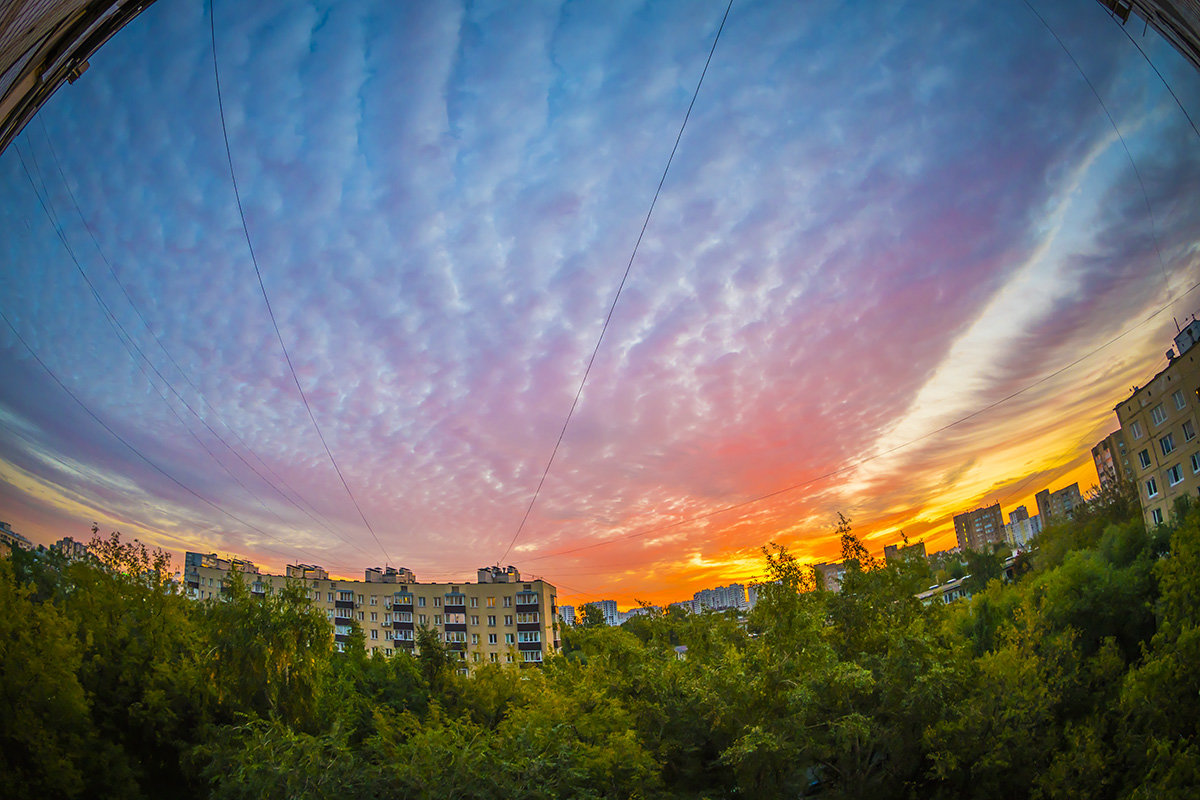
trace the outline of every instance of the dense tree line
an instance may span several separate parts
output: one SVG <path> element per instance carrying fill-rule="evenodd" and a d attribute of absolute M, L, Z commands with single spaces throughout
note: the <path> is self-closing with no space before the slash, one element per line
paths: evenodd
<path fill-rule="evenodd" d="M 1200 511 L 1181 506 L 1171 525 L 1146 531 L 1135 500 L 1119 493 L 1095 497 L 1073 520 L 1046 529 L 1014 582 L 998 581 L 1000 560 L 974 553 L 967 564 L 979 589 L 969 602 L 923 607 L 914 596 L 935 578 L 924 561 L 877 564 L 845 524 L 840 527 L 848 570 L 840 593 L 825 592 L 783 546 L 764 550 L 768 582 L 747 621 L 723 614 L 643 616 L 615 629 L 593 624 L 567 632 L 564 653 L 531 670 L 486 665 L 465 677 L 434 634 L 422 631 L 417 657 L 370 658 L 359 637 L 345 653 L 334 653 L 328 622 L 297 589 L 257 599 L 239 584 L 225 601 L 193 603 L 171 589 L 163 556 L 114 536 L 96 543 L 98 559 L 88 564 L 18 553 L 0 563 L 0 794 L 13 797 L 666 798 L 778 797 L 929 798 L 1086 797 L 1091 798 L 1194 797 L 1200 782 Z"/>

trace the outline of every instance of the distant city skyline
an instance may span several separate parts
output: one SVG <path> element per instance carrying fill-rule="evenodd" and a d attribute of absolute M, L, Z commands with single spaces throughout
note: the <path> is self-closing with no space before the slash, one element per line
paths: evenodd
<path fill-rule="evenodd" d="M 600 599 L 665 604 L 708 587 L 762 578 L 761 546 L 776 540 L 807 562 L 837 560 L 836 515 L 843 512 L 874 554 L 905 536 L 936 551 L 954 544 L 953 515 L 985 505 L 1034 508 L 1038 490 L 1097 482 L 1091 448 L 1119 427 L 1113 408 L 1162 369 L 1178 323 L 1200 312 L 1200 139 L 1177 102 L 1200 121 L 1200 73 L 1153 31 L 1123 30 L 1095 0 L 1019 5 L 735 2 L 714 50 L 727 2 L 560 4 L 214 4 L 222 100 L 245 221 L 271 307 L 314 418 L 342 474 L 331 465 L 274 334 L 233 192 L 215 89 L 207 2 L 159 0 L 92 56 L 89 69 L 53 97 L 0 158 L 0 313 L 0 413 L 0 517 L 36 544 L 88 539 L 91 523 L 169 550 L 237 554 L 278 573 L 288 563 L 319 564 L 339 577 L 400 565 L 427 581 L 468 580 L 479 564 L 507 563 L 556 585 L 564 606 Z M 640 232 L 711 49 L 712 59 L 643 236 Z M 630 270 L 569 425 L 562 429 L 627 265 Z M 561 432 L 555 460 L 530 506 Z"/>

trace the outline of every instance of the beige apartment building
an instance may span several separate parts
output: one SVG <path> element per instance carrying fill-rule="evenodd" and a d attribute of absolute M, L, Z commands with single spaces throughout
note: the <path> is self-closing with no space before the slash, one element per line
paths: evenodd
<path fill-rule="evenodd" d="M 319 566 L 302 564 L 288 565 L 285 575 L 262 574 L 252 562 L 190 552 L 185 557 L 185 586 L 190 597 L 199 600 L 219 598 L 230 589 L 230 570 L 236 566 L 252 594 L 262 596 L 282 589 L 290 582 L 301 584 L 316 607 L 324 612 L 333 628 L 335 645 L 341 651 L 355 623 L 363 630 L 369 654 L 389 656 L 400 650 L 414 651 L 417 630 L 423 627 L 436 631 L 449 648 L 460 656 L 464 669 L 484 663 L 528 664 L 542 662 L 545 656 L 560 649 L 556 587 L 542 580 L 523 580 L 516 568 L 480 567 L 475 583 L 420 583 L 411 571 L 403 568 L 368 568 L 362 581 L 332 578 Z"/>
<path fill-rule="evenodd" d="M 1167 351 L 1168 364 L 1143 387 L 1135 387 L 1131 396 L 1114 407 L 1121 426 L 1121 434 L 1128 451 L 1131 476 L 1137 488 L 1147 527 L 1166 522 L 1177 498 L 1186 495 L 1196 498 L 1200 485 L 1200 441 L 1197 437 L 1197 407 L 1200 402 L 1200 348 L 1194 347 L 1200 339 L 1200 321 L 1193 319 L 1174 339 L 1177 348 Z"/>

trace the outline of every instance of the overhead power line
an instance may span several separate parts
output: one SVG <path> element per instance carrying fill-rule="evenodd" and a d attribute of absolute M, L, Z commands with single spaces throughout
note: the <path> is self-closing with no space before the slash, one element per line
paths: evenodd
<path fill-rule="evenodd" d="M 569 410 L 539 481 L 518 527 L 498 563 L 504 561 L 520 536 L 535 505 L 579 401 L 629 275 L 655 206 L 678 148 L 732 6 L 734 0 L 729 0 L 685 115 L 631 253 L 630 257 L 609 308 L 604 322 Z"/>
<path fill-rule="evenodd" d="M 1 307 L 0 316 L 16 338 L 58 386 L 91 418 L 126 448 L 155 471 L 195 498 L 246 528 L 284 545 L 302 555 L 308 555 L 289 543 L 236 515 L 198 492 L 177 478 L 144 454 L 103 420 L 66 385 L 25 339 Z"/>
<path fill-rule="evenodd" d="M 98 255 L 106 266 L 111 277 L 142 324 L 169 362 L 223 427 L 280 483 L 287 487 L 299 500 L 304 501 L 303 495 L 291 486 L 269 466 L 223 417 L 194 382 L 174 357 L 138 307 L 127 288 L 116 273 L 114 266 L 101 247 L 71 187 L 44 122 L 39 117 L 45 140 L 53 161 L 75 210 L 89 236 Z M 329 533 L 357 547 L 342 533 L 338 531 L 310 504 L 311 512 L 290 496 L 264 475 L 222 436 L 207 423 L 206 419 L 188 404 L 163 375 L 155 370 L 159 377 L 215 438 L 262 481 L 287 502 Z M 52 224 L 56 216 L 48 188 L 43 178 L 43 190 L 50 205 Z M 30 154 L 40 178 L 35 152 L 30 142 Z"/>
<path fill-rule="evenodd" d="M 258 282 L 268 313 L 289 370 L 309 418 L 334 469 L 346 492 L 367 529 L 385 557 L 386 563 L 391 563 L 391 559 L 374 530 L 353 493 L 329 447 L 297 375 L 289 352 L 283 338 L 269 298 L 253 246 L 240 196 L 225 117 L 218 64 L 215 30 L 215 0 L 210 0 L 210 28 L 214 73 L 221 125 L 231 180 L 242 228 Z"/>
<path fill-rule="evenodd" d="M 46 182 L 31 147 L 30 158 L 46 195 L 44 200 L 38 189 L 20 148 L 14 141 L 14 146 L 23 170 L 44 213 L 75 267 L 120 343 L 179 422 L 200 444 L 213 460 L 232 477 L 237 484 L 266 508 L 261 498 L 247 487 L 194 433 L 178 415 L 142 366 L 143 361 L 185 407 L 218 439 L 228 448 L 233 450 L 177 390 L 148 357 L 116 317 L 84 269 L 68 240 L 55 212 Z M 348 544 L 361 550 L 360 546 L 344 536 L 340 538 Z"/>

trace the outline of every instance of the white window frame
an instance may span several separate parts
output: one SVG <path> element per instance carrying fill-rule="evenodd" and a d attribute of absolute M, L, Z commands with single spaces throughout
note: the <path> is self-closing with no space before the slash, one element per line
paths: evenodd
<path fill-rule="evenodd" d="M 1155 425 L 1160 425 L 1167 420 L 1167 414 L 1161 403 L 1151 410 L 1151 418 Z"/>
<path fill-rule="evenodd" d="M 1182 391 L 1183 390 L 1176 390 L 1172 395 L 1176 410 L 1183 410 L 1186 406 L 1186 400 Z"/>
<path fill-rule="evenodd" d="M 1159 492 L 1155 478 L 1151 477 L 1145 482 L 1145 486 L 1148 498 L 1153 498 L 1157 496 Z"/>
<path fill-rule="evenodd" d="M 1169 486 L 1174 487 L 1183 481 L 1183 472 L 1180 465 L 1176 464 L 1169 468 L 1166 474 Z"/>

